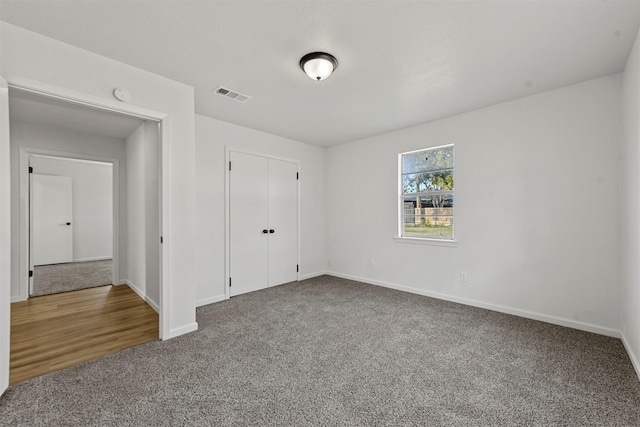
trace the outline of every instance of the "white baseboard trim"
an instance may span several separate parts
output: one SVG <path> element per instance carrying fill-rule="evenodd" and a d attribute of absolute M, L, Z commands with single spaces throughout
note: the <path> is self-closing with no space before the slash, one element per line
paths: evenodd
<path fill-rule="evenodd" d="M 198 325 L 196 321 L 192 323 L 179 328 L 171 329 L 170 332 L 170 337 L 168 338 L 174 338 L 178 336 L 186 334 L 198 330 Z"/>
<path fill-rule="evenodd" d="M 636 354 L 634 352 L 627 340 L 624 334 L 625 333 L 621 333 L 621 339 L 624 346 L 633 366 L 637 376 L 640 381 L 640 360 Z"/>
<path fill-rule="evenodd" d="M 82 262 L 95 261 L 110 260 L 114 257 L 110 256 L 106 256 L 102 257 L 94 257 L 84 258 L 74 259 L 73 262 Z"/>
<path fill-rule="evenodd" d="M 333 271 L 327 271 L 325 274 L 333 276 L 402 291 L 462 304 L 531 319 L 580 330 L 621 339 L 621 332 L 617 330 L 590 324 L 524 310 L 516 309 L 504 306 L 463 298 L 448 295 L 416 288 L 354 276 Z"/>
<path fill-rule="evenodd" d="M 196 307 L 198 307 L 218 302 L 223 301 L 226 299 L 225 294 L 215 296 L 211 297 L 202 299 L 196 301 Z"/>
<path fill-rule="evenodd" d="M 299 281 L 310 279 L 312 278 L 321 276 L 326 274 L 326 271 L 317 271 L 319 272 L 315 272 L 302 275 L 299 275 Z"/>
<path fill-rule="evenodd" d="M 28 298 L 18 295 L 19 296 L 11 296 L 11 298 L 10 302 L 12 303 L 26 301 Z"/>
<path fill-rule="evenodd" d="M 150 298 L 141 290 L 135 285 L 131 282 L 127 280 L 122 280 L 118 283 L 121 284 L 126 284 L 130 288 L 141 298 L 158 313 L 159 313 L 159 305 L 154 301 Z"/>

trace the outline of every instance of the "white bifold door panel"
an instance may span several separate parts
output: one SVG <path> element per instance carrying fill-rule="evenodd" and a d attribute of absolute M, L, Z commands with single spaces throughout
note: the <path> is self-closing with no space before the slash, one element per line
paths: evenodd
<path fill-rule="evenodd" d="M 297 280 L 297 241 L 298 197 L 297 164 L 291 162 L 238 152 L 230 152 L 231 169 L 229 173 L 229 248 L 230 296 L 233 296 Z"/>
<path fill-rule="evenodd" d="M 32 174 L 32 205 L 33 236 L 32 247 L 33 265 L 40 265 L 73 262 L 72 192 L 72 177 L 60 176 Z"/>
<path fill-rule="evenodd" d="M 268 162 L 262 157 L 232 152 L 230 156 L 232 167 L 230 174 L 229 215 L 230 237 L 230 274 L 231 280 L 230 295 L 232 296 L 265 288 L 268 271 Z M 267 229 L 267 233 L 262 232 Z"/>
<path fill-rule="evenodd" d="M 269 287 L 297 280 L 297 243 L 298 199 L 297 164 L 279 160 L 269 159 L 269 187 L 268 210 L 269 236 L 268 240 L 269 248 Z"/>

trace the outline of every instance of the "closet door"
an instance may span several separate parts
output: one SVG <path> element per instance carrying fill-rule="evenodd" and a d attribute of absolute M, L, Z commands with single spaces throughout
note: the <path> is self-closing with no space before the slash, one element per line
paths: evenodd
<path fill-rule="evenodd" d="M 268 287 L 268 244 L 269 240 L 268 225 L 268 159 L 264 157 L 235 152 L 230 152 L 230 158 L 231 164 L 229 188 L 230 264 L 230 276 L 231 280 L 230 295 L 233 296 Z"/>
<path fill-rule="evenodd" d="M 270 232 L 269 237 L 269 286 L 274 286 L 297 280 L 297 249 L 298 195 L 297 164 L 290 162 L 273 159 L 269 159 L 269 196 L 268 203 L 269 225 Z"/>

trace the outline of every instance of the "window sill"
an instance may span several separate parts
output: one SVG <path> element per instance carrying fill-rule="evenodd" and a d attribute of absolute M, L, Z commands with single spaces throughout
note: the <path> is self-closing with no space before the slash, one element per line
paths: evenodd
<path fill-rule="evenodd" d="M 458 247 L 458 241 L 454 240 L 444 240 L 423 238 L 402 237 L 396 236 L 392 239 L 397 243 L 403 243 L 423 245 L 437 246 L 452 247 Z"/>

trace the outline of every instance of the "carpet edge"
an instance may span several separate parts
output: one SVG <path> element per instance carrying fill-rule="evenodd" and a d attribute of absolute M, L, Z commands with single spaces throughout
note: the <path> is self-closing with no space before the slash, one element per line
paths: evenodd
<path fill-rule="evenodd" d="M 365 283 L 411 293 L 485 309 L 548 323 L 556 325 L 598 334 L 615 338 L 621 338 L 621 331 L 588 323 L 580 322 L 549 315 L 523 310 L 508 307 L 449 295 L 406 286 L 393 283 L 380 281 L 341 273 L 333 271 L 327 271 L 326 274 L 332 276 Z"/>

